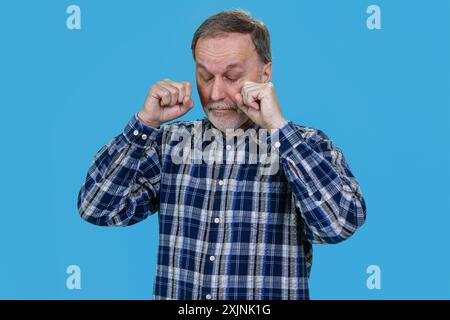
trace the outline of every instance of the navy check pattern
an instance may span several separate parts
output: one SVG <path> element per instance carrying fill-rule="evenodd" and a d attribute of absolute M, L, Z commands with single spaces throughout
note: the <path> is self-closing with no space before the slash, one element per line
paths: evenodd
<path fill-rule="evenodd" d="M 268 145 L 278 152 L 279 170 L 274 174 L 263 176 L 260 163 L 213 163 L 190 161 L 175 164 L 173 157 L 175 147 L 181 143 L 178 132 L 193 134 L 198 130 L 202 133 L 214 127 L 207 118 L 191 122 L 174 122 L 156 129 L 146 126 L 134 115 L 123 131 L 96 153 L 78 197 L 78 207 L 81 217 L 91 223 L 103 226 L 128 226 L 137 223 L 158 211 L 159 237 L 157 271 L 154 287 L 154 299 L 309 299 L 308 280 L 312 263 L 312 243 L 337 243 L 348 238 L 366 221 L 366 207 L 360 189 L 342 153 L 322 131 L 289 122 L 277 131 L 279 139 L 277 145 L 268 137 Z M 214 152 L 228 154 L 227 141 L 224 137 Z M 249 152 L 246 139 L 243 143 L 245 152 Z M 248 130 L 259 130 L 258 125 L 254 124 Z"/>

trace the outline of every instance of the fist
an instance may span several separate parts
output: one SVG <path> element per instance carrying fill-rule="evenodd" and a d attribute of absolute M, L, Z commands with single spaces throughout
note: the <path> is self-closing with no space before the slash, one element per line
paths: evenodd
<path fill-rule="evenodd" d="M 277 129 L 287 123 L 282 114 L 281 109 L 276 96 L 274 87 L 271 82 L 265 83 L 259 83 L 246 81 L 240 93 L 237 93 L 235 97 L 237 106 L 254 122 L 266 129 Z"/>
<path fill-rule="evenodd" d="M 143 123 L 155 128 L 166 122 L 176 119 L 184 115 L 195 105 L 191 98 L 192 90 L 192 84 L 189 82 L 177 82 L 167 79 L 155 83 L 151 88 L 142 108 L 138 113 L 138 116 Z"/>

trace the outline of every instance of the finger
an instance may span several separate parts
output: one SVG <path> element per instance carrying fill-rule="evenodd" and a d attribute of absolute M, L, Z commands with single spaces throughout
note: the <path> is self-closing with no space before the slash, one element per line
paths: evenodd
<path fill-rule="evenodd" d="M 268 87 L 269 88 L 273 88 L 274 86 L 272 82 L 254 82 L 246 81 L 243 86 L 243 88 L 247 89 L 260 88 L 263 90 L 264 89 Z"/>
<path fill-rule="evenodd" d="M 244 86 L 241 91 L 241 94 L 243 98 L 243 102 L 245 103 L 248 99 L 249 88 L 245 86 Z"/>
<path fill-rule="evenodd" d="M 178 104 L 179 91 L 177 87 L 171 84 L 169 83 L 171 82 L 164 82 L 163 84 L 164 88 L 168 90 L 170 93 L 170 105 L 174 105 Z"/>
<path fill-rule="evenodd" d="M 236 104 L 239 109 L 242 112 L 249 118 L 253 120 L 251 121 L 257 121 L 257 120 L 260 116 L 260 111 L 255 110 L 251 107 L 247 106 L 244 102 L 242 95 L 239 93 L 238 92 L 235 96 Z"/>
<path fill-rule="evenodd" d="M 171 95 L 169 91 L 165 88 L 159 85 L 156 85 L 153 94 L 152 92 L 152 97 L 156 98 L 156 99 L 160 100 L 160 106 L 166 106 L 170 104 L 170 97 Z"/>
<path fill-rule="evenodd" d="M 243 86 L 242 91 L 244 91 L 248 96 L 248 93 L 253 91 L 255 90 L 260 91 L 264 90 L 264 85 L 260 83 L 251 82 L 247 82 L 247 84 Z"/>
<path fill-rule="evenodd" d="M 255 110 L 259 110 L 260 108 L 259 104 L 257 103 L 260 90 L 259 88 L 255 89 L 248 89 L 244 90 L 243 100 L 246 105 L 251 107 L 255 109 Z"/>
<path fill-rule="evenodd" d="M 260 85 L 260 83 L 249 81 L 245 81 L 243 85 L 244 87 L 248 87 L 256 85 Z"/>
<path fill-rule="evenodd" d="M 262 88 L 261 84 L 259 83 L 251 83 L 247 82 L 247 84 L 243 86 L 244 91 L 245 90 L 249 90 L 257 88 Z"/>
<path fill-rule="evenodd" d="M 191 100 L 192 90 L 192 83 L 190 82 L 185 82 L 184 85 L 185 83 L 186 92 L 186 96 L 188 96 Z"/>
<path fill-rule="evenodd" d="M 247 114 L 248 110 L 248 106 L 245 105 L 243 99 L 243 95 L 242 97 L 241 93 L 237 93 L 235 96 L 235 100 L 236 104 L 240 110 L 246 114 Z"/>
<path fill-rule="evenodd" d="M 183 101 L 186 94 L 186 86 L 181 82 L 171 82 L 170 84 L 178 89 L 178 98 L 177 102 L 181 104 Z"/>
<path fill-rule="evenodd" d="M 175 106 L 170 107 L 173 108 L 175 108 L 176 118 L 180 117 L 185 114 L 190 110 L 192 109 L 193 105 L 194 105 L 192 100 L 190 98 L 186 97 L 185 96 L 182 103 Z"/>
<path fill-rule="evenodd" d="M 182 103 L 182 107 L 190 109 L 191 108 L 194 106 L 194 101 L 190 98 L 191 97 L 185 96 Z"/>

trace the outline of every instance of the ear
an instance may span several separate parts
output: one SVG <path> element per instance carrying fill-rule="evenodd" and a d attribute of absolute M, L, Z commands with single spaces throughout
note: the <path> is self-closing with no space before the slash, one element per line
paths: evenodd
<path fill-rule="evenodd" d="M 262 81 L 263 83 L 267 83 L 271 81 L 272 71 L 272 62 L 269 62 L 263 66 L 262 75 Z"/>

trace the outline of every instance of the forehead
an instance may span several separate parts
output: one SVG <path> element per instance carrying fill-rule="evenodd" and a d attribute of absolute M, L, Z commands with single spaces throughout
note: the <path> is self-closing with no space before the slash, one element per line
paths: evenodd
<path fill-rule="evenodd" d="M 219 36 L 204 38 L 200 38 L 197 43 L 195 50 L 196 61 L 199 65 L 203 65 L 211 71 L 219 71 L 231 64 L 242 64 L 243 66 L 250 60 L 259 58 L 256 51 L 250 34 L 228 33 Z"/>

